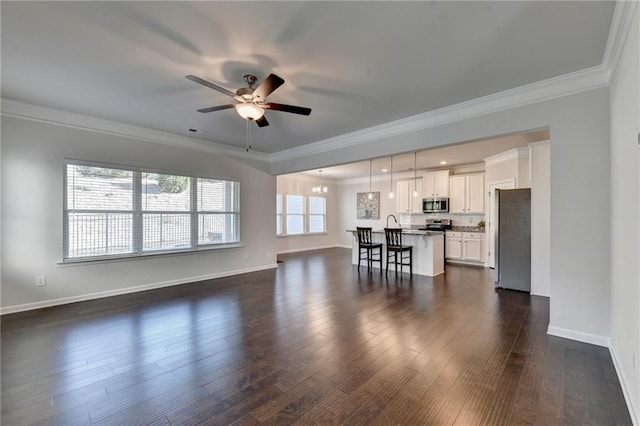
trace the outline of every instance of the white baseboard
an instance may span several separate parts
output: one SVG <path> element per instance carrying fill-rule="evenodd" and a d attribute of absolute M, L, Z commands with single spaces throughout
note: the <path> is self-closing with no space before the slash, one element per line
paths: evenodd
<path fill-rule="evenodd" d="M 568 339 L 596 345 L 609 348 L 610 346 L 610 338 L 608 337 L 591 334 L 563 328 L 550 326 L 548 328 L 547 334 Z"/>
<path fill-rule="evenodd" d="M 350 245 L 341 245 L 339 244 L 334 247 L 341 248 L 352 249 L 352 246 Z"/>
<path fill-rule="evenodd" d="M 0 315 L 8 314 L 26 311 L 84 301 L 132 293 L 154 289 L 190 283 L 212 279 L 277 268 L 277 264 L 270 264 L 261 266 L 198 276 L 189 277 L 173 280 L 111 290 L 86 294 L 31 303 L 2 307 L 0 309 Z"/>
<path fill-rule="evenodd" d="M 629 391 L 623 375 L 613 347 L 609 345 L 609 350 L 614 366 L 616 372 L 620 383 L 626 403 L 633 425 L 640 425 L 640 421 L 639 420 Z"/>
<path fill-rule="evenodd" d="M 324 245 L 322 246 L 306 247 L 295 249 L 282 250 L 277 252 L 277 254 L 285 254 L 301 252 L 324 249 L 340 247 L 336 245 Z"/>

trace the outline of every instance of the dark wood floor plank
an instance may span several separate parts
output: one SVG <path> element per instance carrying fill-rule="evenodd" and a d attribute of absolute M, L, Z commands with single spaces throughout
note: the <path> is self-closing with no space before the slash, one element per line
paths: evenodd
<path fill-rule="evenodd" d="M 547 335 L 550 302 L 545 298 L 494 288 L 490 269 L 448 265 L 446 274 L 434 278 L 374 273 L 352 267 L 349 249 L 330 249 L 280 256 L 285 261 L 276 269 L 3 316 L 1 323 L 1 421 L 8 425 L 139 425 L 376 424 L 540 424 L 632 424 L 608 350 Z"/>

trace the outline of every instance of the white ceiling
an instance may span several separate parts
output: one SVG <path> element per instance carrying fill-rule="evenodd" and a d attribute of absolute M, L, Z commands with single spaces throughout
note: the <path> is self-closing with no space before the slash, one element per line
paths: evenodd
<path fill-rule="evenodd" d="M 417 152 L 415 162 L 417 171 L 458 168 L 464 166 L 482 164 L 485 158 L 519 147 L 523 147 L 530 143 L 549 139 L 549 130 L 541 130 L 532 132 L 507 136 Z M 369 161 L 363 161 L 354 163 L 322 168 L 322 178 L 332 180 L 343 180 L 369 176 Z M 393 155 L 393 173 L 414 172 L 414 152 Z M 371 164 L 372 176 L 388 175 L 390 173 L 391 157 L 373 159 Z M 318 178 L 318 170 L 311 170 L 300 174 Z M 439 162 L 446 161 L 444 165 Z"/>
<path fill-rule="evenodd" d="M 245 144 L 245 123 L 232 109 L 202 115 L 195 109 L 229 103 L 230 98 L 183 78 L 191 73 L 233 90 L 243 85 L 242 76 L 250 72 L 261 80 L 272 71 L 287 82 L 268 98 L 274 102 L 306 106 L 314 111 L 307 117 L 268 110 L 269 127 L 253 129 L 252 144 L 256 150 L 270 154 L 318 141 L 601 64 L 615 2 L 254 2 L 1 2 L 2 69 L 2 97 L 189 136 L 188 128 L 203 130 L 196 137 L 241 148 Z"/>

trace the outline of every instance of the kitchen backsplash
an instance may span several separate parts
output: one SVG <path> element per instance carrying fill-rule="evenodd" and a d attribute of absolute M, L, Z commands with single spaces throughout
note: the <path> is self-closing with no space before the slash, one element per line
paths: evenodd
<path fill-rule="evenodd" d="M 467 215 L 443 213 L 433 213 L 431 214 L 399 214 L 398 220 L 401 226 L 407 226 L 405 227 L 420 225 L 420 226 L 425 224 L 426 219 L 452 219 L 452 226 L 456 226 L 475 227 L 481 220 L 485 220 L 485 215 Z"/>

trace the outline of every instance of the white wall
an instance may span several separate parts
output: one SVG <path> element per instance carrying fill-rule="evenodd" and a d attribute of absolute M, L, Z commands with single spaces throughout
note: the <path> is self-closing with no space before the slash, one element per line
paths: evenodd
<path fill-rule="evenodd" d="M 380 192 L 380 214 L 378 220 L 373 220 L 357 219 L 356 199 L 358 191 L 363 193 L 369 191 L 369 182 L 367 177 L 366 182 L 362 179 L 348 181 L 344 181 L 338 185 L 339 224 L 338 245 L 345 246 L 351 247 L 352 241 L 352 234 L 345 231 L 348 229 L 354 229 L 358 226 L 367 227 L 371 227 L 375 230 L 382 230 L 386 225 L 386 219 L 388 214 L 394 214 L 397 218 L 397 198 L 389 199 L 390 186 L 390 177 L 387 179 L 373 179 L 371 189 L 374 192 Z M 395 197 L 397 197 L 396 184 L 398 180 L 394 178 L 393 188 Z M 390 225 L 396 226 L 392 219 L 390 219 Z"/>
<path fill-rule="evenodd" d="M 274 266 L 276 241 L 274 219 L 276 181 L 274 177 L 230 158 L 211 154 L 96 132 L 3 116 L 2 121 L 2 288 L 1 309 L 6 312 L 118 293 L 165 284 L 191 281 L 243 271 L 262 269 Z M 239 180 L 241 195 L 241 239 L 243 248 L 128 260 L 58 266 L 62 258 L 63 164 L 65 158 L 69 158 L 137 166 Z M 35 287 L 35 275 L 47 275 L 47 287 Z"/>
<path fill-rule="evenodd" d="M 328 192 L 323 195 L 326 197 L 326 221 L 327 233 L 315 235 L 301 235 L 283 236 L 277 238 L 277 253 L 285 253 L 317 249 L 322 248 L 333 247 L 337 244 L 338 236 L 341 230 L 338 223 L 337 187 L 335 182 L 323 179 L 322 186 L 328 187 Z M 319 185 L 319 178 L 314 178 L 301 174 L 277 176 L 277 193 L 285 195 L 289 194 L 310 196 L 315 195 L 312 191 L 312 187 Z"/>
<path fill-rule="evenodd" d="M 485 160 L 485 187 L 488 189 L 491 184 L 510 180 L 514 180 L 515 184 L 515 188 L 531 188 L 529 177 L 529 158 L 528 149 L 524 147 L 522 148 L 509 150 L 486 159 Z"/>
<path fill-rule="evenodd" d="M 612 351 L 626 395 L 638 422 L 640 413 L 640 376 L 633 366 L 633 354 L 640 348 L 640 234 L 640 198 L 639 194 L 640 154 L 638 139 L 640 132 L 640 70 L 639 66 L 640 34 L 639 26 L 640 14 L 637 7 L 631 30 L 625 44 L 622 58 L 610 89 L 611 107 L 611 179 L 610 196 L 604 199 L 611 204 L 611 302 L 611 329 Z"/>
<path fill-rule="evenodd" d="M 550 192 L 551 188 L 550 173 L 551 150 L 549 141 L 530 144 L 531 184 L 531 236 L 532 240 L 531 277 L 531 294 L 543 296 L 550 296 L 550 236 Z"/>

